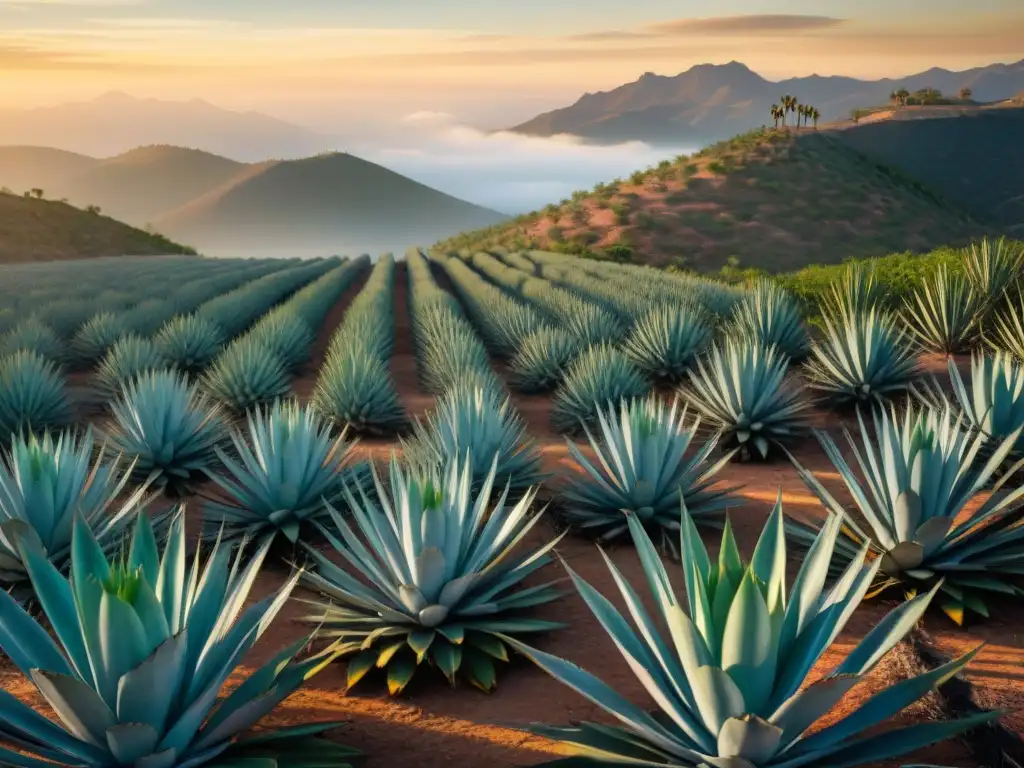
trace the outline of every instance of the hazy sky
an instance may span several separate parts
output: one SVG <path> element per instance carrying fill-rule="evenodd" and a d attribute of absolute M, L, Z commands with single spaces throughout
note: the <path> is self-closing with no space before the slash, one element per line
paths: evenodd
<path fill-rule="evenodd" d="M 86 99 L 116 88 L 137 95 L 173 99 L 199 97 L 230 108 L 255 108 L 324 129 L 342 119 L 369 121 L 436 109 L 477 125 L 498 126 L 575 99 L 581 92 L 609 88 L 649 71 L 672 75 L 696 63 L 740 60 L 771 79 L 814 73 L 877 77 L 910 73 L 935 65 L 958 69 L 1024 57 L 1024 4 L 1019 0 L 778 0 L 769 5 L 751 0 L 517 0 L 513 2 L 489 0 L 0 0 L 0 108 Z"/>

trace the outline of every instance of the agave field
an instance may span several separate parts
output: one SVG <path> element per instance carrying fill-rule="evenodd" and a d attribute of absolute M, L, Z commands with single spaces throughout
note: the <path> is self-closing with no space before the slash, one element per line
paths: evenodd
<path fill-rule="evenodd" d="M 0 766 L 316 768 L 331 766 L 690 766 L 694 768 L 808 768 L 1015 765 L 1024 716 L 1024 250 L 1007 241 L 984 241 L 962 252 L 964 270 L 936 269 L 897 307 L 867 264 L 852 265 L 808 322 L 802 301 L 767 277 L 740 288 L 690 275 L 544 252 L 410 252 L 398 259 L 218 260 L 189 257 L 103 259 L 0 267 Z"/>

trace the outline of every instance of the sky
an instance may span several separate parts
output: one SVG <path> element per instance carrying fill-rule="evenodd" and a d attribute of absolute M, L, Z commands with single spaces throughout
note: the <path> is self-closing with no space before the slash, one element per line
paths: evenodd
<path fill-rule="evenodd" d="M 356 147 L 365 156 L 449 192 L 507 212 L 520 212 L 655 162 L 671 152 L 634 144 L 602 148 L 483 131 L 515 125 L 537 114 L 575 101 L 583 93 L 612 88 L 649 72 L 674 75 L 696 64 L 741 61 L 769 80 L 815 74 L 876 78 L 909 74 L 935 66 L 954 70 L 1024 59 L 1024 4 L 1019 0 L 721 0 L 313 0 L 0 0 L 0 111 L 87 100 L 115 90 L 136 96 L 172 100 L 200 98 L 227 109 L 256 110 L 330 134 L 360 132 L 371 140 Z"/>

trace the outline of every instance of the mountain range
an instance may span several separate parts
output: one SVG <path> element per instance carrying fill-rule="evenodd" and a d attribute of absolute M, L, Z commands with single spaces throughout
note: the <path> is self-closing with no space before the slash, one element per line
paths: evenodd
<path fill-rule="evenodd" d="M 584 94 L 574 104 L 542 114 L 508 130 L 537 137 L 571 133 L 595 143 L 608 144 L 634 140 L 663 145 L 708 144 L 771 122 L 768 109 L 786 93 L 819 109 L 823 121 L 847 118 L 854 109 L 887 103 L 892 90 L 906 87 L 910 92 L 929 87 L 954 96 L 962 88 L 971 88 L 973 101 L 984 102 L 1004 100 L 1024 91 L 1024 60 L 1011 64 L 995 64 L 959 72 L 936 68 L 901 78 L 870 81 L 846 77 L 807 76 L 771 82 L 735 60 L 725 65 L 700 64 L 672 77 L 647 72 L 635 81 L 608 91 Z"/>
<path fill-rule="evenodd" d="M 104 214 L 188 244 L 208 255 L 308 256 L 347 253 L 394 251 L 504 221 L 503 215 L 446 194 L 347 153 L 327 153 L 301 159 L 244 163 L 203 151 L 165 145 L 142 147 L 105 159 L 44 147 L 0 146 L 0 185 L 18 194 L 37 188 L 48 199 L 65 199 L 78 207 L 98 206 Z"/>

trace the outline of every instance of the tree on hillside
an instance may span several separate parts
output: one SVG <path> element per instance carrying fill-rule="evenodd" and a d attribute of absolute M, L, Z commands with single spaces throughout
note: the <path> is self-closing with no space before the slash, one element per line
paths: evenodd
<path fill-rule="evenodd" d="M 42 199 L 44 195 L 44 190 L 37 188 L 33 188 L 29 191 L 31 196 L 37 199 Z"/>
<path fill-rule="evenodd" d="M 961 87 L 958 94 L 961 100 L 970 100 L 973 94 L 972 89 L 968 87 Z"/>
<path fill-rule="evenodd" d="M 891 102 L 897 107 L 906 106 L 910 93 L 906 88 L 899 88 L 891 92 L 890 97 Z"/>
<path fill-rule="evenodd" d="M 820 111 L 816 108 L 810 108 L 810 116 L 813 122 L 815 130 L 817 130 L 817 126 L 820 115 Z"/>
<path fill-rule="evenodd" d="M 795 107 L 796 99 L 787 94 L 782 97 L 781 102 L 783 112 L 782 119 L 782 123 L 783 127 L 786 127 L 786 118 L 789 112 L 793 111 Z"/>
<path fill-rule="evenodd" d="M 772 104 L 770 110 L 771 117 L 773 118 L 775 124 L 775 128 L 778 129 L 780 120 L 784 120 L 784 113 L 782 109 L 776 104 Z"/>

